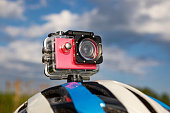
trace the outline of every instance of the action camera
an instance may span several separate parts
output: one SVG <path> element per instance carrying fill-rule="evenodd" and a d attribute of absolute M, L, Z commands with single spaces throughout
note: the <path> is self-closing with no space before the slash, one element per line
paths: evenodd
<path fill-rule="evenodd" d="M 101 37 L 96 35 L 95 36 L 93 32 L 77 31 L 72 31 L 70 30 L 66 32 L 61 31 L 54 33 L 50 33 L 46 39 L 45 38 L 44 43 L 42 51 L 43 54 L 42 61 L 45 65 L 45 75 L 46 75 L 52 79 L 58 79 L 56 80 L 67 79 L 70 75 L 75 76 L 80 76 L 84 80 L 89 80 L 91 75 L 96 74 L 99 70 L 99 64 L 103 62 L 102 51 Z"/>

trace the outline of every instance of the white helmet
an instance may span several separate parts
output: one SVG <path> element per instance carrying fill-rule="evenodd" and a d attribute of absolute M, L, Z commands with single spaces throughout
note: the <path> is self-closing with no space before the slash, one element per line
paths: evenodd
<path fill-rule="evenodd" d="M 61 85 L 49 88 L 39 93 L 38 93 L 32 97 L 26 102 L 19 107 L 14 113 L 73 113 L 77 112 L 86 113 L 170 113 L 170 107 L 165 105 L 163 105 L 163 106 L 138 90 L 128 85 L 119 82 L 108 80 L 99 80 L 101 81 L 89 82 L 71 82 Z"/>

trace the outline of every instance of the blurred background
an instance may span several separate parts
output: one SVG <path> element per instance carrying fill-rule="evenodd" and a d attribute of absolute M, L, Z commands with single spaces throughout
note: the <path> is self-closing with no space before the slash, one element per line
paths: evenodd
<path fill-rule="evenodd" d="M 41 51 L 43 40 L 47 37 L 48 33 L 55 32 L 59 30 L 67 31 L 68 30 L 79 30 L 92 31 L 96 34 L 102 36 L 104 63 L 100 65 L 100 72 L 92 77 L 91 80 L 114 80 L 129 84 L 140 89 L 147 94 L 152 96 L 170 105 L 170 27 L 170 1 L 168 0 L 109 0 L 62 0 L 0 0 L 0 112 L 4 113 L 7 112 L 12 112 L 15 108 L 29 97 L 37 92 L 42 90 L 48 87 L 60 84 L 67 81 L 52 81 L 43 74 L 44 66 L 41 62 Z"/>

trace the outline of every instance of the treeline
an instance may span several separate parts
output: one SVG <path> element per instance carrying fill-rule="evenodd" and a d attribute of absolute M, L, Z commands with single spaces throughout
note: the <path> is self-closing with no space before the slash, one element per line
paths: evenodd
<path fill-rule="evenodd" d="M 151 96 L 157 99 L 170 106 L 170 96 L 167 94 L 166 93 L 158 94 L 149 88 L 138 88 L 138 89 L 147 95 Z"/>
<path fill-rule="evenodd" d="M 26 82 L 24 82 L 19 79 L 18 79 L 14 81 L 6 81 L 5 87 L 5 91 L 1 92 L 0 93 L 0 113 L 11 113 L 15 111 L 17 107 L 18 107 L 23 103 L 28 100 L 31 96 L 32 95 L 49 87 L 48 84 L 43 83 L 38 85 L 39 86 L 35 85 L 35 84 L 34 80 L 29 80 Z M 34 86 L 38 86 L 34 88 L 33 88 Z"/>
<path fill-rule="evenodd" d="M 10 113 L 14 112 L 16 108 L 26 101 L 28 100 L 28 98 L 32 95 L 28 95 L 24 94 L 22 95 L 18 98 L 17 99 L 17 95 L 13 93 L 5 92 L 7 93 L 3 92 L 0 92 L 0 113 Z"/>

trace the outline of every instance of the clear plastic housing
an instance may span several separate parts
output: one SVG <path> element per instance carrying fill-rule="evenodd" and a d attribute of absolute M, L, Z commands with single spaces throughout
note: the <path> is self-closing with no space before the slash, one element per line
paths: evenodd
<path fill-rule="evenodd" d="M 49 79 L 57 79 L 55 80 L 67 79 L 68 77 L 68 75 L 80 75 L 83 79 L 84 80 L 89 80 L 91 76 L 99 71 L 99 65 L 95 64 L 97 65 L 97 68 L 95 69 L 57 69 L 56 66 L 55 54 L 58 54 L 56 53 L 55 52 L 55 38 L 71 38 L 65 35 L 64 36 L 62 35 L 53 35 L 55 36 L 48 37 L 44 40 L 43 49 L 43 62 L 45 65 L 45 75 L 49 77 L 51 78 Z"/>

